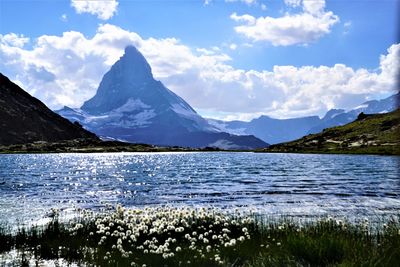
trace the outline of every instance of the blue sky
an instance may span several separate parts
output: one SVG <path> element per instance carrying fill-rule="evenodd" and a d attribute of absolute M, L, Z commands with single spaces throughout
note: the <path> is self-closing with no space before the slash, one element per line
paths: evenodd
<path fill-rule="evenodd" d="M 120 46 L 133 42 L 144 54 L 152 66 L 155 76 L 180 95 L 204 115 L 226 119 L 248 119 L 264 114 L 279 117 L 292 117 L 315 114 L 322 115 L 331 107 L 350 108 L 368 99 L 385 97 L 393 93 L 395 88 L 393 73 L 383 73 L 383 67 L 398 62 L 398 13 L 400 0 L 382 0 L 349 1 L 341 0 L 292 0 L 168 1 L 119 1 L 101 6 L 75 6 L 73 1 L 28 1 L 0 0 L 0 60 L 0 70 L 51 107 L 56 108 L 66 105 L 77 107 L 95 92 L 96 86 L 109 67 L 121 54 L 124 49 Z M 73 80 L 79 79 L 73 72 L 69 81 L 64 69 L 58 69 L 52 62 L 55 55 L 60 59 L 73 55 L 82 65 L 85 81 L 80 84 Z M 45 82 L 38 75 L 44 73 L 53 78 Z M 165 69 L 166 61 L 177 66 Z M 318 81 L 322 88 L 315 89 L 319 84 L 312 84 L 312 80 Z M 106 56 L 97 53 L 102 50 L 111 54 Z M 88 70 L 91 65 L 98 66 L 98 70 Z M 68 32 L 73 32 L 74 38 L 64 35 Z M 192 63 L 193 68 L 185 66 L 185 62 Z M 306 73 L 307 78 L 302 81 L 301 74 Z M 208 73 L 207 69 L 216 70 L 212 75 Z M 333 79 L 329 80 L 329 76 L 346 77 Z M 382 56 L 387 57 L 387 63 L 382 62 Z M 14 62 L 18 58 L 24 62 L 18 64 Z M 221 77 L 231 78 L 222 82 Z M 336 89 L 324 90 L 323 86 Z M 92 46 L 92 50 L 81 46 Z M 64 48 L 62 43 L 70 45 Z M 108 1 L 91 1 L 99 3 Z"/>

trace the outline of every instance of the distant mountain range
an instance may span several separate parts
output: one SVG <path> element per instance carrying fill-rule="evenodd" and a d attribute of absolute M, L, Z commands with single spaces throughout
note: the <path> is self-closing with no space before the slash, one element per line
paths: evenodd
<path fill-rule="evenodd" d="M 248 122 L 242 121 L 225 121 L 208 119 L 209 123 L 221 131 L 239 135 L 244 134 L 250 134 L 259 138 L 268 143 L 273 144 L 291 141 L 309 134 L 318 133 L 326 128 L 343 125 L 348 123 L 354 121 L 361 112 L 368 114 L 385 113 L 395 110 L 398 106 L 397 101 L 400 97 L 399 93 L 385 99 L 368 101 L 349 111 L 341 109 L 335 109 L 329 110 L 323 118 L 319 118 L 318 116 L 302 117 L 290 119 L 276 119 L 265 116 L 261 116 Z"/>
<path fill-rule="evenodd" d="M 269 152 L 277 152 L 290 153 L 294 152 L 307 153 L 364 153 L 371 154 L 400 155 L 400 109 L 388 113 L 367 115 L 362 113 L 352 122 L 345 125 L 329 128 L 320 133 L 308 135 L 294 141 L 272 145 L 262 151 Z"/>
<path fill-rule="evenodd" d="M 150 66 L 141 53 L 134 46 L 127 46 L 124 54 L 111 68 L 104 76 L 94 97 L 85 102 L 80 109 L 73 109 L 68 107 L 55 111 L 72 122 L 77 121 L 87 129 L 106 139 L 112 139 L 130 142 L 158 145 L 192 147 L 216 147 L 224 149 L 252 149 L 265 147 L 269 144 L 251 135 L 237 135 L 220 131 L 199 115 L 188 103 L 164 86 L 161 82 L 154 79 Z"/>
<path fill-rule="evenodd" d="M 17 85 L 10 81 L 7 77 L 0 73 L 0 145 L 23 144 L 39 141 L 54 142 L 63 140 L 84 139 L 98 140 L 95 134 L 91 133 L 84 129 L 78 124 L 74 124 L 49 109 L 40 101 L 30 95 Z"/>

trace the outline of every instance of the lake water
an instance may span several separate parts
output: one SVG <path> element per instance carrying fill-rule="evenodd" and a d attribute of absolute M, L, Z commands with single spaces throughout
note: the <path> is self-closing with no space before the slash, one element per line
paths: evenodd
<path fill-rule="evenodd" d="M 209 153 L 117 153 L 95 154 L 36 154 L 0 155 L 0 221 L 36 221 L 45 217 L 50 208 L 59 208 L 67 212 L 72 207 L 99 209 L 106 203 L 120 203 L 126 206 L 135 206 L 169 204 L 173 205 L 216 206 L 223 208 L 255 208 L 257 212 L 272 216 L 286 215 L 301 216 L 335 216 L 379 218 L 400 213 L 400 196 L 399 157 L 360 155 L 263 154 L 253 153 L 227 153 L 211 152 Z"/>

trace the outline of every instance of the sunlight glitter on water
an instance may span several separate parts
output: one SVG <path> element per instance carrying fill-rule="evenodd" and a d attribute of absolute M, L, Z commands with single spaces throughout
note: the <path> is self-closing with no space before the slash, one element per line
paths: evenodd
<path fill-rule="evenodd" d="M 209 205 L 227 208 L 232 207 L 255 207 L 259 213 L 271 215 L 318 216 L 331 215 L 350 216 L 387 216 L 400 213 L 400 182 L 398 178 L 398 157 L 343 155 L 260 154 L 256 153 L 173 153 L 131 153 L 0 155 L 0 220 L 37 220 L 44 217 L 50 208 L 68 209 L 72 206 L 98 209 L 105 203 L 120 203 L 126 206 L 158 205 L 167 204 L 200 206 Z"/>

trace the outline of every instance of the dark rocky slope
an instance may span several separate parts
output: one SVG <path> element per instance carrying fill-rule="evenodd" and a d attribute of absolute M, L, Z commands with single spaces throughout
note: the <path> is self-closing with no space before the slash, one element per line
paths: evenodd
<path fill-rule="evenodd" d="M 69 140 L 81 138 L 85 138 L 97 140 L 96 135 L 84 129 L 78 124 L 71 123 L 71 122 L 50 110 L 46 105 L 26 92 L 17 85 L 10 81 L 7 77 L 0 73 L 0 145 L 5 145 L 29 143 L 39 141 L 53 142 L 63 140 Z"/>

